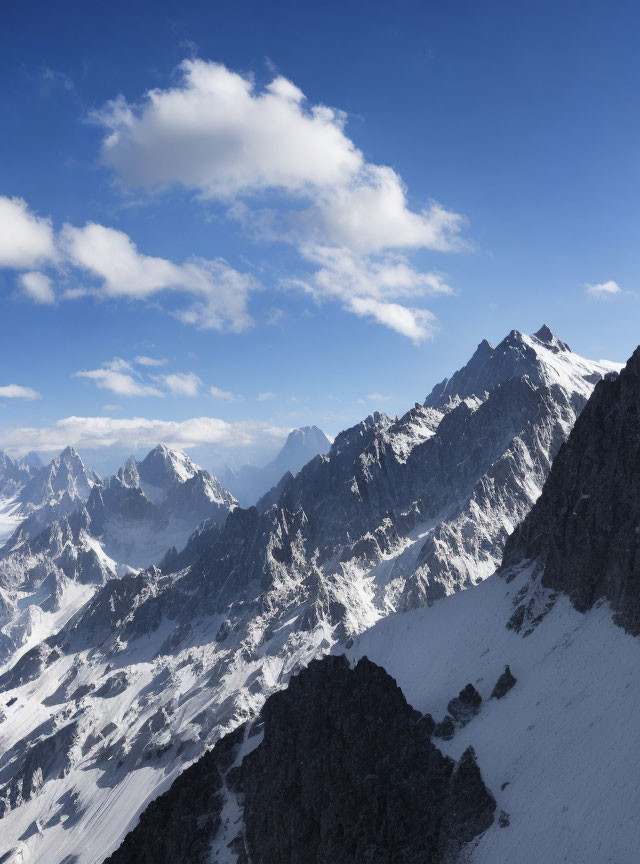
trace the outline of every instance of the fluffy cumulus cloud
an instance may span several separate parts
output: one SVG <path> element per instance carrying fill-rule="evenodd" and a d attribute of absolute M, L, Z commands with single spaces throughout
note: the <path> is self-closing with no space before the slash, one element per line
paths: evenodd
<path fill-rule="evenodd" d="M 101 153 L 102 159 L 125 186 L 155 189 L 179 185 L 202 197 L 233 202 L 227 213 L 264 239 L 285 240 L 295 245 L 306 263 L 330 255 L 343 260 L 339 269 L 325 265 L 309 279 L 289 280 L 289 284 L 305 288 L 312 283 L 316 296 L 341 297 L 347 310 L 366 315 L 416 341 L 432 336 L 434 316 L 429 311 L 400 302 L 406 297 L 438 292 L 435 275 L 414 270 L 408 262 L 395 259 L 396 253 L 422 249 L 444 252 L 464 248 L 460 236 L 465 219 L 435 202 L 412 210 L 403 180 L 391 167 L 369 163 L 345 132 L 345 113 L 322 105 L 309 105 L 299 87 L 280 76 L 265 87 L 216 63 L 189 59 L 181 64 L 179 81 L 174 87 L 149 91 L 141 102 L 133 105 L 120 96 L 93 116 L 106 130 Z M 256 195 L 267 190 L 279 191 L 298 200 L 295 208 L 261 209 Z M 334 277 L 342 278 L 346 259 L 352 260 L 348 283 L 337 292 Z"/>
<path fill-rule="evenodd" d="M 150 90 L 140 104 L 131 105 L 121 97 L 108 103 L 92 117 L 108 130 L 102 146 L 102 159 L 127 186 L 157 188 L 178 184 L 211 198 L 231 198 L 241 193 L 273 188 L 299 193 L 311 188 L 344 183 L 360 168 L 364 158 L 343 131 L 345 118 L 342 113 L 323 106 L 307 107 L 303 93 L 293 84 L 279 76 L 260 91 L 251 79 L 240 75 L 219 64 L 200 60 L 185 60 L 180 66 L 181 78 L 178 87 Z"/>
<path fill-rule="evenodd" d="M 422 248 L 437 251 L 453 251 L 463 247 L 459 233 L 466 221 L 462 216 L 446 209 L 434 201 L 417 213 L 409 208 L 405 186 L 397 173 L 388 166 L 366 165 L 347 185 L 328 188 L 320 195 L 312 206 L 290 216 L 295 229 L 293 234 L 306 243 L 309 239 L 324 243 L 331 243 L 361 253 L 373 253 L 393 248 L 414 249 Z"/>
<path fill-rule="evenodd" d="M 87 272 L 99 280 L 99 291 L 103 296 L 147 299 L 162 292 L 172 291 L 186 293 L 192 297 L 192 303 L 174 312 L 180 320 L 207 329 L 240 331 L 252 324 L 247 307 L 249 293 L 257 284 L 253 277 L 238 272 L 222 259 L 211 260 L 193 258 L 180 266 L 166 259 L 140 253 L 127 233 L 90 222 L 81 228 L 66 225 L 62 231 L 61 243 L 66 259 L 78 268 Z"/>
<path fill-rule="evenodd" d="M 593 298 L 600 299 L 611 299 L 623 291 L 615 281 L 611 280 L 603 283 L 589 284 L 585 286 L 588 295 Z"/>
<path fill-rule="evenodd" d="M 20 399 L 33 400 L 41 398 L 40 394 L 32 388 L 14 384 L 0 386 L 0 398 L 13 399 Z"/>
<path fill-rule="evenodd" d="M 241 331 L 253 324 L 248 309 L 249 293 L 259 285 L 254 277 L 236 270 L 221 258 L 212 260 L 194 257 L 181 264 L 141 253 L 127 233 L 94 223 L 79 228 L 66 224 L 57 235 L 50 221 L 33 213 L 23 199 L 0 197 L 0 267 L 24 271 L 17 277 L 23 294 L 37 304 L 51 305 L 57 301 L 50 274 L 32 268 L 47 267 L 60 277 L 60 267 L 72 276 L 76 275 L 89 283 L 80 288 L 68 288 L 59 295 L 65 301 L 91 295 L 101 298 L 126 298 L 146 300 L 164 292 L 187 297 L 187 303 L 178 303 L 172 312 L 179 320 L 202 329 Z M 141 364 L 151 365 L 155 361 L 145 357 Z"/>
<path fill-rule="evenodd" d="M 54 260 L 56 256 L 53 228 L 49 219 L 43 218 L 31 211 L 23 199 L 0 196 L 0 267 L 20 269 L 30 269 Z"/>
<path fill-rule="evenodd" d="M 54 426 L 38 427 L 24 427 L 2 430 L 0 434 L 0 447 L 12 453 L 23 453 L 33 449 L 44 452 L 56 452 L 71 444 L 88 450 L 110 447 L 123 447 L 130 451 L 155 446 L 159 440 L 174 448 L 190 448 L 209 445 L 224 449 L 231 449 L 255 447 L 257 441 L 272 440 L 275 446 L 283 441 L 291 429 L 253 421 L 232 423 L 213 417 L 200 417 L 179 421 L 170 421 L 144 418 L 82 417 L 73 416 L 59 420 Z"/>

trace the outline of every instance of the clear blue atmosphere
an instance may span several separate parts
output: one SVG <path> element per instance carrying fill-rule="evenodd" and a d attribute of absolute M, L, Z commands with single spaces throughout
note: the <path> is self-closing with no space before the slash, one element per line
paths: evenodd
<path fill-rule="evenodd" d="M 37 2 L 6 0 L 0 12 L 0 358 L 0 448 L 50 454 L 71 442 L 100 470 L 114 469 L 125 451 L 141 452 L 160 440 L 184 447 L 209 466 L 267 459 L 291 427 L 315 423 L 332 435 L 375 410 L 401 414 L 467 359 L 483 336 L 496 343 L 513 327 L 531 333 L 545 322 L 580 355 L 624 361 L 640 340 L 640 6 L 631 2 L 322 2 Z"/>

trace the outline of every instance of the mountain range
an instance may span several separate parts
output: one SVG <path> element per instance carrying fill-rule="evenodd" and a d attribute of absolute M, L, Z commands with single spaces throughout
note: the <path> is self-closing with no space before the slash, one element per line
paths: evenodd
<path fill-rule="evenodd" d="M 628 734 L 640 705 L 640 689 L 637 684 L 640 558 L 640 347 L 622 372 L 599 383 L 558 454 L 538 500 L 507 541 L 501 567 L 482 584 L 429 606 L 386 617 L 354 640 L 350 647 L 335 645 L 334 655 L 314 662 L 292 679 L 287 689 L 268 698 L 259 717 L 221 739 L 147 808 L 108 864 L 232 862 L 377 862 L 465 862 L 469 864 L 564 862 L 631 864 L 636 858 L 640 828 L 637 748 Z"/>
<path fill-rule="evenodd" d="M 0 728 L 0 814 L 9 860 L 100 862 L 116 848 L 148 802 L 166 789 L 182 769 L 218 742 L 202 776 L 214 777 L 222 808 L 209 822 L 198 812 L 194 824 L 207 825 L 203 849 L 217 842 L 220 861 L 298 860 L 271 846 L 271 858 L 254 857 L 265 840 L 264 825 L 277 816 L 254 786 L 277 762 L 276 751 L 263 748 L 259 723 L 264 722 L 264 744 L 279 734 L 277 710 L 254 723 L 267 699 L 298 673 L 309 702 L 326 714 L 325 694 L 376 687 L 383 702 L 396 685 L 365 664 L 351 686 L 351 667 L 308 665 L 323 654 L 348 652 L 353 661 L 365 655 L 389 670 L 403 688 L 396 719 L 385 715 L 370 752 L 384 752 L 386 732 L 429 743 L 426 773 L 414 777 L 418 792 L 438 782 L 450 807 L 423 803 L 439 827 L 420 855 L 452 856 L 475 836 L 492 837 L 495 807 L 508 809 L 475 744 L 454 730 L 470 711 L 476 728 L 487 712 L 475 716 L 477 676 L 470 678 L 473 659 L 493 688 L 506 664 L 519 665 L 523 653 L 503 651 L 493 621 L 516 594 L 526 588 L 522 627 L 542 614 L 546 601 L 529 577 L 533 564 L 514 563 L 516 577 L 494 576 L 509 536 L 538 500 L 554 461 L 598 381 L 616 374 L 615 364 L 584 360 L 545 327 L 530 336 L 513 331 L 495 347 L 484 340 L 466 365 L 397 420 L 377 413 L 337 436 L 327 453 L 317 455 L 296 474 L 288 473 L 252 508 L 235 507 L 229 499 L 224 517 L 208 520 L 155 568 L 115 572 L 51 626 L 45 637 L 8 648 L 0 680 L 5 716 Z M 168 493 L 139 465 L 127 464 L 112 482 L 125 504 L 122 526 L 131 524 L 130 500 L 146 500 L 161 509 Z M 378 842 L 367 835 L 364 848 L 351 823 L 342 837 L 319 840 L 317 860 L 423 860 L 366 857 L 366 848 Z M 476 624 L 464 613 L 459 627 L 443 609 L 473 609 L 469 597 L 479 595 Z M 431 633 L 447 631 L 458 634 L 446 639 L 452 665 L 433 662 L 443 654 Z M 96 520 L 95 542 L 113 544 L 109 519 Z M 402 643 L 407 671 L 403 678 L 385 658 L 395 658 L 395 642 Z M 417 729 L 417 712 L 401 707 L 405 699 L 424 716 L 429 710 L 439 721 Z M 307 743 L 295 717 L 299 703 L 292 695 L 292 740 Z M 238 793 L 251 800 L 252 816 L 243 829 Z M 111 483 L 93 489 L 88 499 L 108 500 Z M 226 777 L 230 765 L 253 765 L 230 783 Z M 472 646 L 497 641 L 490 661 Z M 524 641 L 518 616 L 506 636 Z M 478 812 L 464 815 L 461 802 L 478 799 Z M 412 620 L 426 621 L 412 646 Z M 373 800 L 386 809 L 385 789 L 377 788 Z M 335 727 L 318 722 L 318 741 Z M 441 711 L 445 689 L 453 714 Z M 304 788 L 313 789 L 318 776 L 310 772 Z M 367 758 L 357 754 L 354 779 Z M 359 723 L 357 699 L 348 709 Z M 242 727 L 230 745 L 224 735 Z M 67 578 L 74 588 L 83 582 L 74 574 Z M 355 851 L 345 858 L 346 836 Z M 43 537 L 42 550 L 52 548 L 52 539 Z M 408 831 L 406 849 L 418 840 Z M 308 818 L 317 801 L 304 804 Z M 433 745 L 435 729 L 446 735 Z M 17 577 L 12 590 L 26 590 Z M 420 650 L 422 677 L 415 670 Z"/>

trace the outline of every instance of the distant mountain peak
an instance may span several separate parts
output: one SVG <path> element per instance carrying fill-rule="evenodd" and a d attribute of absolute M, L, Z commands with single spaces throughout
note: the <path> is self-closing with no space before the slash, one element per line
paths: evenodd
<path fill-rule="evenodd" d="M 276 486 L 285 474 L 290 473 L 295 475 L 310 461 L 317 455 L 327 453 L 332 442 L 319 427 L 312 425 L 291 430 L 282 448 L 273 460 L 264 467 L 246 465 L 237 470 L 227 468 L 223 475 L 223 482 L 243 506 L 250 506 L 254 504 Z"/>
<path fill-rule="evenodd" d="M 176 482 L 182 483 L 196 475 L 199 469 L 185 452 L 178 450 L 174 450 L 162 443 L 151 450 L 143 460 L 137 464 L 139 475 L 144 482 L 163 488 Z"/>

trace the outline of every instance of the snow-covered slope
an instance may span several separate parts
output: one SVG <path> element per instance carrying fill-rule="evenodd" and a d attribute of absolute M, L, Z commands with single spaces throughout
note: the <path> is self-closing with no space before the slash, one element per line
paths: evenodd
<path fill-rule="evenodd" d="M 528 338 L 514 332 L 493 350 L 473 388 L 462 386 L 434 405 L 417 405 L 396 422 L 378 413 L 337 437 L 328 454 L 317 456 L 295 476 L 283 479 L 273 503 L 232 511 L 223 526 L 200 530 L 166 574 L 154 570 L 109 581 L 56 635 L 24 655 L 0 679 L 8 698 L 17 698 L 0 730 L 0 749 L 28 756 L 0 762 L 7 803 L 2 825 L 8 847 L 22 848 L 26 860 L 56 863 L 65 855 L 76 855 L 78 863 L 101 860 L 117 843 L 149 798 L 159 793 L 183 767 L 227 731 L 257 713 L 267 695 L 285 685 L 292 672 L 395 611 L 419 606 L 482 580 L 498 561 L 509 532 L 538 496 L 553 457 L 571 427 L 593 383 L 608 367 L 576 358 L 563 345 L 563 364 L 574 372 L 558 380 L 551 359 L 559 356 L 544 333 Z M 42 752 L 64 753 L 63 762 L 48 766 Z M 38 788 L 18 780 L 27 769 Z"/>
<path fill-rule="evenodd" d="M 449 742 L 437 742 L 442 750 L 457 760 L 468 746 L 473 745 L 483 777 L 496 798 L 498 810 L 508 814 L 508 828 L 496 822 L 468 854 L 468 864 L 530 864 L 566 862 L 632 864 L 636 861 L 640 832 L 640 751 L 628 737 L 640 709 L 640 642 L 613 624 L 610 608 L 604 603 L 585 614 L 575 611 L 566 595 L 557 597 L 531 580 L 531 571 L 525 568 L 512 582 L 497 574 L 481 585 L 425 608 L 387 618 L 359 638 L 349 653 L 351 660 L 364 656 L 385 668 L 397 681 L 410 704 L 440 720 L 446 715 L 448 701 L 471 681 L 484 700 L 479 714 Z M 525 588 L 540 611 L 552 604 L 551 610 L 527 637 L 505 627 L 514 610 L 514 599 Z M 507 663 L 518 682 L 503 699 L 490 699 L 491 692 Z"/>
<path fill-rule="evenodd" d="M 32 536 L 46 524 L 71 512 L 81 503 L 87 499 L 92 489 L 101 480 L 94 472 L 87 470 L 74 448 L 68 447 L 47 465 L 43 465 L 36 454 L 30 453 L 21 459 L 11 459 L 6 453 L 0 453 L 0 544 L 4 543 L 20 526 L 22 538 Z"/>
<path fill-rule="evenodd" d="M 317 455 L 326 453 L 330 449 L 331 441 L 317 426 L 300 427 L 290 432 L 283 447 L 273 460 L 264 467 L 245 465 L 238 469 L 227 468 L 222 475 L 224 484 L 244 507 L 252 506 L 288 473 L 296 475 L 303 466 Z"/>

